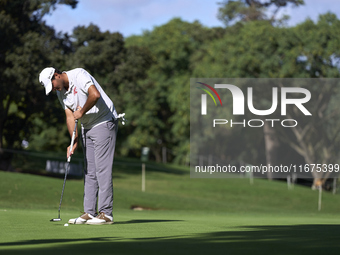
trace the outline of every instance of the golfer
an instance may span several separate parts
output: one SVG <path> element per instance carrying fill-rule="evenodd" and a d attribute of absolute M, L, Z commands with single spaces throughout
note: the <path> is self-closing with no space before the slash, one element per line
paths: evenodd
<path fill-rule="evenodd" d="M 113 224 L 113 218 L 112 212 L 113 208 L 113 195 L 112 168 L 118 125 L 117 113 L 112 102 L 95 79 L 85 70 L 81 68 L 77 68 L 69 71 L 62 72 L 52 67 L 47 67 L 39 74 L 39 81 L 45 88 L 46 96 L 52 91 L 56 91 L 59 100 L 66 114 L 66 122 L 68 130 L 71 136 L 75 125 L 75 120 L 81 120 L 82 143 L 84 150 L 85 165 L 84 194 L 84 212 L 79 218 L 70 219 L 68 223 L 75 224 Z M 67 157 L 73 154 L 78 145 L 78 134 L 76 134 L 73 148 L 71 153 L 67 147 Z M 97 201 L 98 199 L 98 210 L 97 212 Z"/>

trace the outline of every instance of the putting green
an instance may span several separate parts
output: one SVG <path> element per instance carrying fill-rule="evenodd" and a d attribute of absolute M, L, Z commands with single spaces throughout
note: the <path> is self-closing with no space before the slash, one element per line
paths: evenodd
<path fill-rule="evenodd" d="M 74 225 L 64 226 L 68 218 L 74 217 L 77 212 L 71 211 L 62 212 L 62 222 L 49 222 L 51 218 L 55 217 L 56 212 L 51 210 L 25 210 L 9 209 L 0 211 L 1 232 L 0 237 L 0 250 L 2 254 L 110 254 L 233 254 L 321 254 L 330 251 L 339 251 L 340 223 L 340 217 L 333 215 L 315 215 L 251 214 L 247 213 L 239 214 L 217 213 L 211 214 L 195 212 L 177 211 L 143 211 L 119 210 L 115 212 L 115 224 L 98 226 L 82 225 Z"/>
<path fill-rule="evenodd" d="M 82 205 L 83 180 L 68 180 L 65 191 L 61 212 L 62 222 L 50 222 L 50 218 L 57 218 L 60 195 L 63 179 L 43 177 L 34 175 L 0 172 L 0 254 L 167 254 L 285 254 L 294 255 L 335 254 L 339 253 L 340 225 L 340 196 L 324 191 L 321 213 L 317 209 L 318 193 L 307 187 L 295 186 L 293 190 L 289 190 L 284 182 L 261 180 L 255 180 L 252 186 L 247 179 L 216 179 L 212 180 L 190 179 L 187 171 L 175 171 L 171 169 L 164 171 L 149 170 L 147 174 L 146 192 L 140 191 L 140 169 L 126 168 L 120 167 L 114 174 L 115 193 L 114 212 L 115 224 L 102 226 L 76 225 L 63 226 L 69 219 L 79 216 Z M 130 210 L 131 205 L 139 205 L 155 209 L 139 211 Z"/>

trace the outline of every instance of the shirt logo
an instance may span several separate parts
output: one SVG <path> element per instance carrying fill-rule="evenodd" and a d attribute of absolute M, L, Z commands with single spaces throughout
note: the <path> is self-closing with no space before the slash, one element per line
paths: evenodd
<path fill-rule="evenodd" d="M 73 93 L 75 96 L 77 94 L 77 90 L 75 86 L 74 88 Z"/>

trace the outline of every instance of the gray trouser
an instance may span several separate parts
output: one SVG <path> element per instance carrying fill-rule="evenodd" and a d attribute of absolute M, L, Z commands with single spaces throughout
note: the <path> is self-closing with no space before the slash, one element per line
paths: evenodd
<path fill-rule="evenodd" d="M 118 128 L 118 121 L 108 121 L 110 122 L 103 123 L 91 129 L 82 129 L 82 139 L 84 151 L 85 164 L 84 193 L 84 211 L 92 215 L 95 215 L 97 211 L 97 197 L 98 199 L 98 204 L 99 212 L 103 212 L 107 215 L 112 216 L 113 200 L 112 166 L 113 162 L 116 139 Z"/>

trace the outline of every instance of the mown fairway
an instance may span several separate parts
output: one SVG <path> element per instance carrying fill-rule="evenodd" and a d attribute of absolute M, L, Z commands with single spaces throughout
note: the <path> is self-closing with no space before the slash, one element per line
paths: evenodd
<path fill-rule="evenodd" d="M 71 225 L 64 227 L 68 219 L 79 216 L 82 205 L 83 180 L 67 180 L 61 214 L 62 222 L 48 222 L 57 216 L 60 195 L 63 179 L 23 174 L 0 172 L 0 254 L 220 254 L 317 254 L 338 253 L 340 249 L 340 216 L 340 196 L 324 192 L 321 212 L 317 212 L 317 203 L 318 193 L 306 187 L 295 186 L 293 190 L 289 190 L 284 182 L 262 180 L 256 179 L 251 186 L 248 179 L 218 179 L 212 180 L 190 179 L 188 170 L 169 167 L 158 170 L 147 166 L 146 192 L 141 192 L 141 183 L 140 168 L 136 166 L 127 166 L 117 164 L 114 173 L 115 197 L 114 214 L 115 224 L 106 226 Z M 134 204 L 151 210 L 134 211 L 129 208 Z"/>

